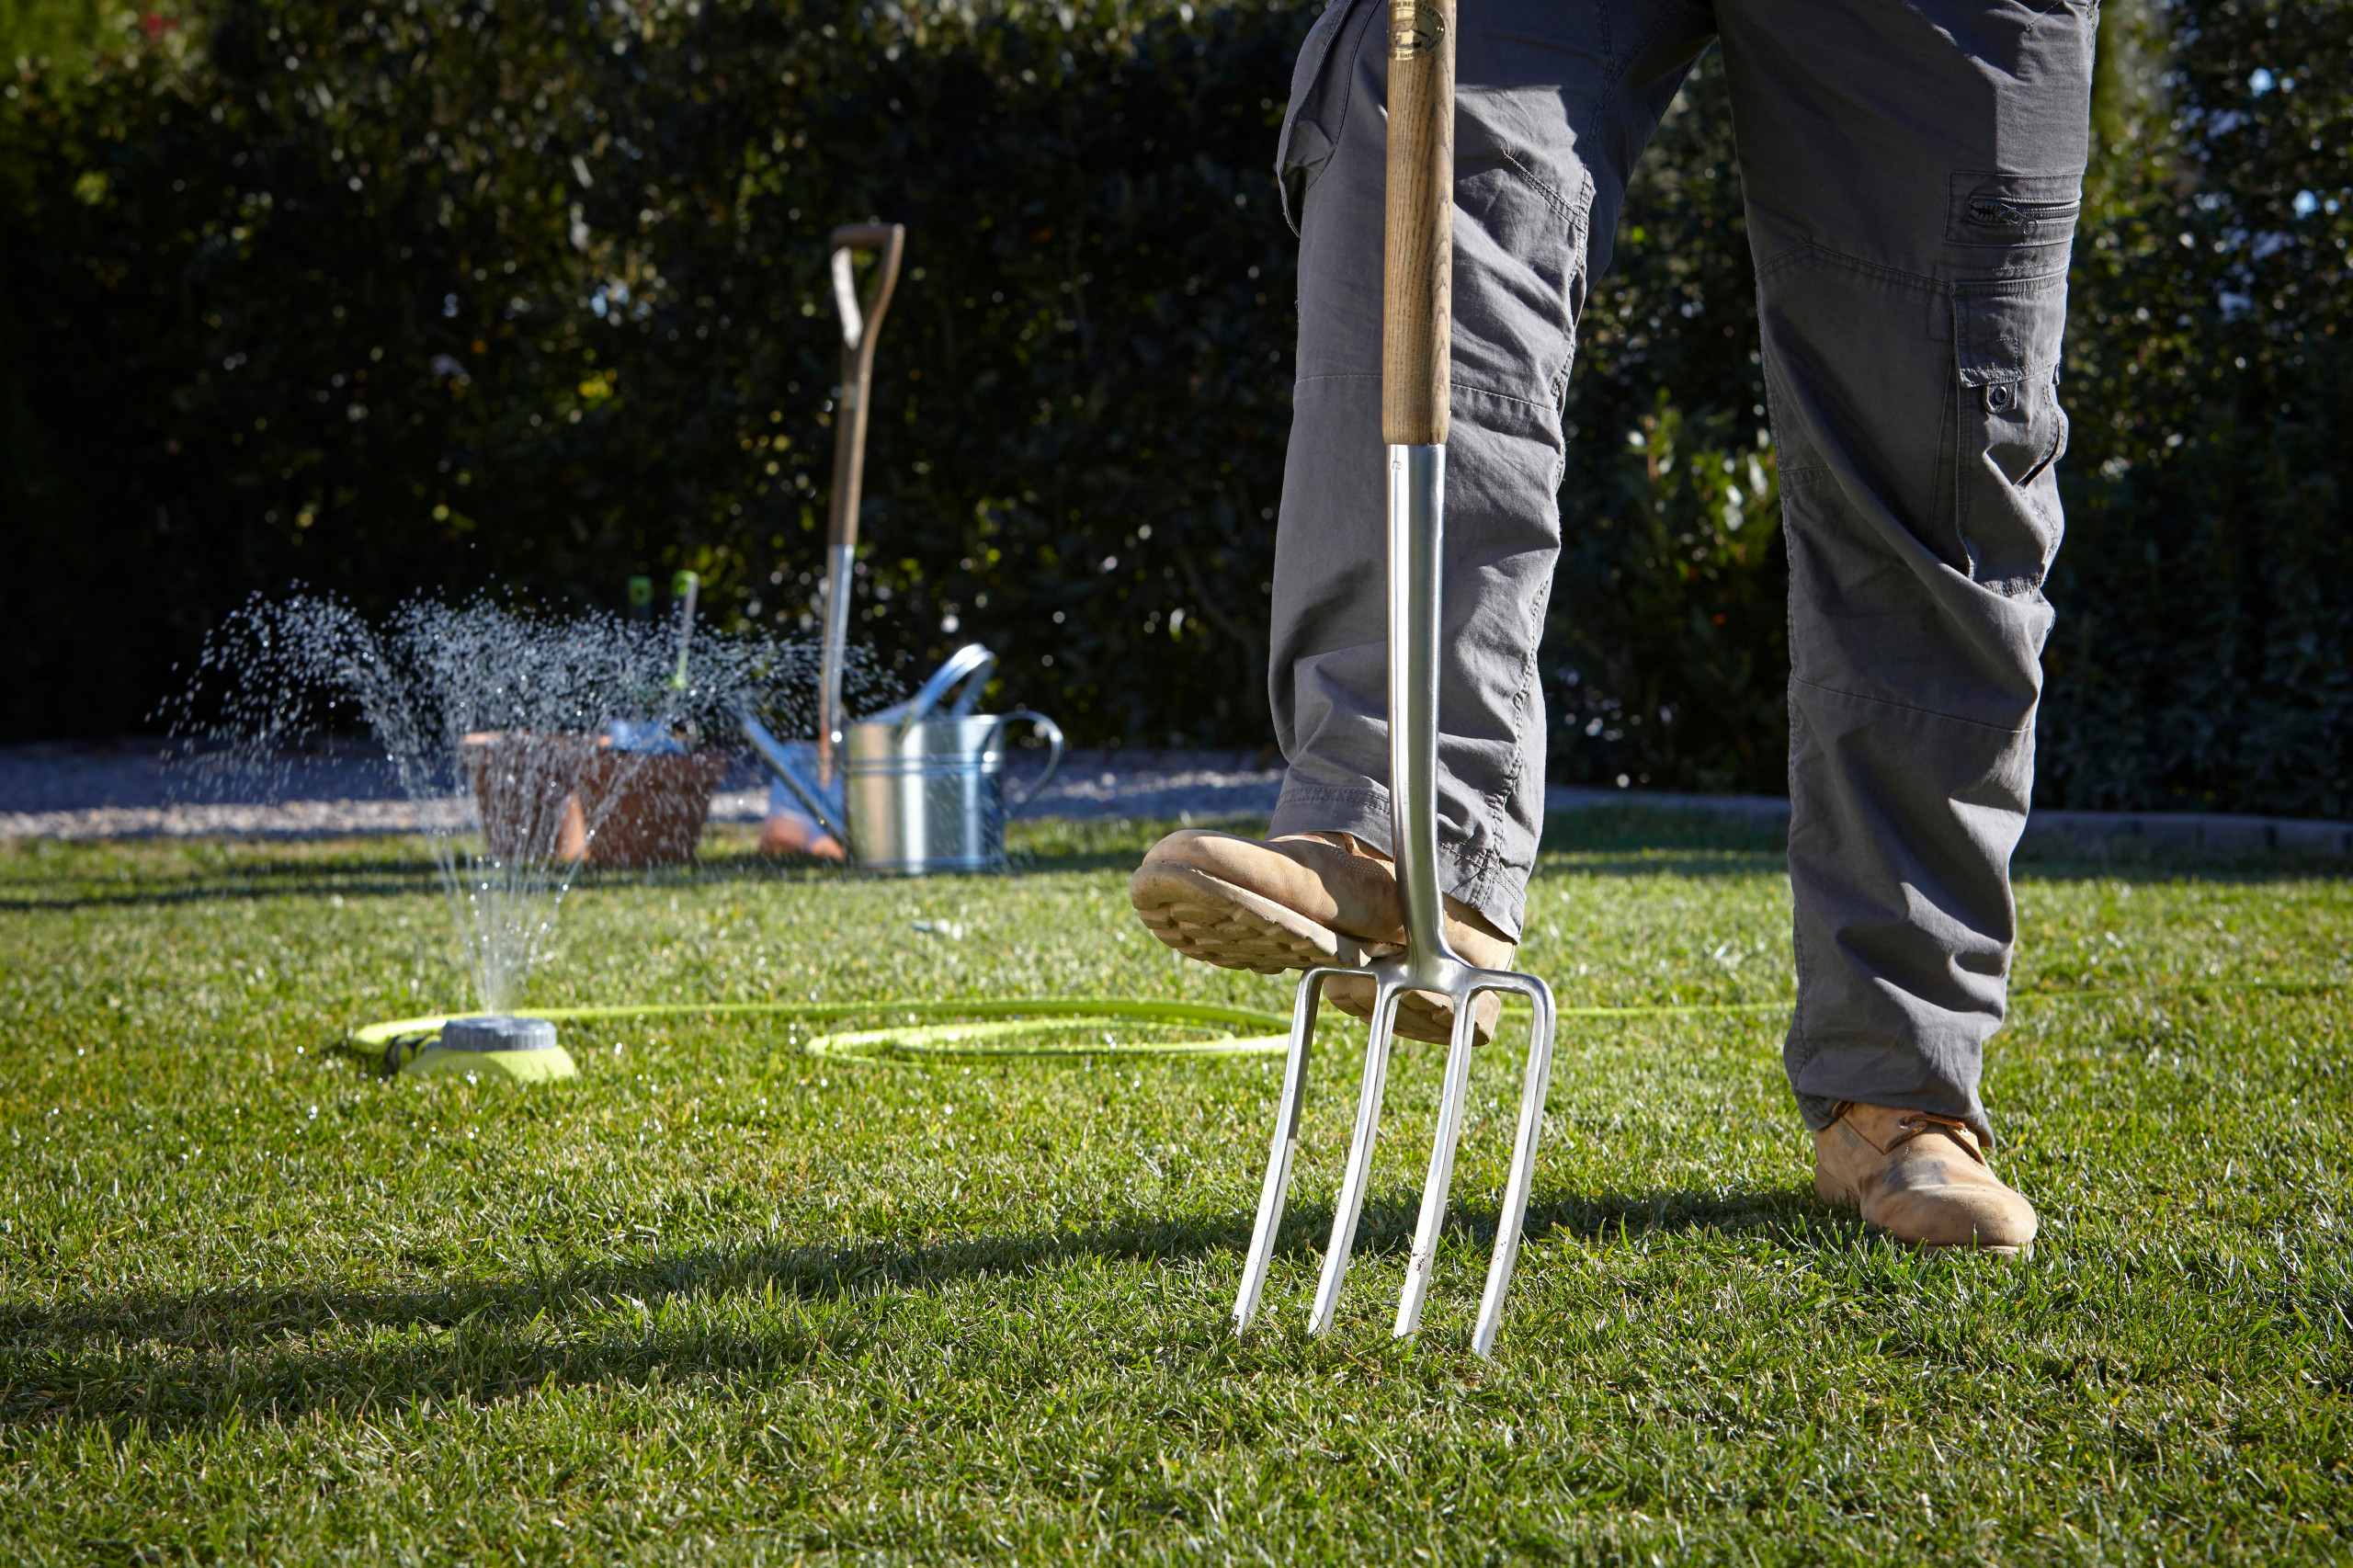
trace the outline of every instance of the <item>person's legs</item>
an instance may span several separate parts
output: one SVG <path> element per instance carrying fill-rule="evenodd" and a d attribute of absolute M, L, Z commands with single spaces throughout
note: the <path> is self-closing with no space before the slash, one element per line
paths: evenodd
<path fill-rule="evenodd" d="M 1556 498 L 1563 457 L 1560 411 L 1587 276 L 1604 265 L 1627 174 L 1707 36 L 1708 11 L 1690 0 L 1604 0 L 1569 15 L 1542 0 L 1461 0 L 1458 19 L 1451 399 L 1439 749 L 1439 845 L 1449 945 L 1479 967 L 1508 968 L 1542 818 L 1544 721 L 1536 658 L 1560 536 Z M 1383 0 L 1336 0 L 1313 30 L 1297 68 L 1278 163 L 1288 210 L 1302 232 L 1298 377 L 1273 584 L 1269 697 L 1289 769 L 1267 843 L 1184 832 L 1156 845 L 1131 881 L 1131 897 L 1146 927 L 1181 952 L 1231 967 L 1272 970 L 1387 950 L 1404 937 L 1388 866 L 1384 455 L 1379 423 L 1388 6 Z M 1408 994 L 1396 1021 L 1401 1035 L 1444 1041 L 1453 1019 L 1442 998 Z M 1370 983 L 1343 976 L 1325 994 L 1343 1011 L 1370 1011 Z M 1492 1033 L 1498 999 L 1483 997 L 1474 1038 Z"/>
<path fill-rule="evenodd" d="M 2040 588 L 2062 534 L 2053 466 L 2066 440 L 2055 389 L 2070 240 L 2086 158 L 2094 7 L 2064 0 L 1721 0 L 1718 9 L 1742 162 L 1790 566 L 1791 865 L 1799 993 L 1785 1062 L 1807 1125 L 1822 1134 L 1848 1102 L 1953 1119 L 1990 1133 L 1978 1086 L 1984 1045 L 2003 1020 L 2016 924 L 2007 868 L 2029 808 L 2040 651 L 2052 618 Z"/>
<path fill-rule="evenodd" d="M 1628 173 L 1710 30 L 1707 8 L 1680 0 L 1611 0 L 1571 8 L 1541 0 L 1461 0 L 1458 17 L 1452 355 L 1439 749 L 1439 851 L 1446 890 L 1505 937 L 1517 938 L 1541 824 L 1545 725 L 1537 654 L 1561 535 L 1556 494 L 1564 463 L 1561 410 L 1587 278 L 1605 264 Z M 1335 0 L 1301 58 L 1279 165 L 1301 240 L 1298 375 L 1273 581 L 1269 687 L 1278 738 L 1289 765 L 1272 833 L 1338 832 L 1388 851 L 1384 460 L 1379 417 L 1388 6 L 1381 0 Z"/>

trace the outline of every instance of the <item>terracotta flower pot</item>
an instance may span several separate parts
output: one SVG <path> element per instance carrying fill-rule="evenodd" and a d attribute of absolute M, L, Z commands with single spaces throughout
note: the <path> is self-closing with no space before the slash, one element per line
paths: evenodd
<path fill-rule="evenodd" d="M 581 767 L 595 749 L 594 736 L 522 732 L 484 732 L 468 734 L 461 739 L 461 759 L 480 812 L 488 851 L 496 859 L 511 861 L 555 858 L 564 853 L 563 843 L 578 810 L 575 794 Z"/>
<path fill-rule="evenodd" d="M 709 815 L 711 795 L 727 768 L 726 753 L 715 747 L 678 756 L 626 753 L 601 746 L 584 763 L 558 853 L 604 867 L 631 868 L 684 864 L 691 860 Z"/>
<path fill-rule="evenodd" d="M 725 754 L 718 748 L 672 755 L 617 751 L 605 737 L 574 733 L 483 732 L 462 737 L 461 756 L 479 807 L 489 851 L 502 860 L 548 857 L 621 869 L 681 864 L 691 860 L 709 815 L 710 795 L 728 766 Z"/>

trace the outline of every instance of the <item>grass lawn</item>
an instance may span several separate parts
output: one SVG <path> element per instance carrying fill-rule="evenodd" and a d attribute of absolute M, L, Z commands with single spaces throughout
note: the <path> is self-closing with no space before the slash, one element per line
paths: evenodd
<path fill-rule="evenodd" d="M 2343 1562 L 2353 1549 L 2352 883 L 2299 864 L 2024 867 L 2019 1001 L 1987 1075 L 2004 1169 L 2044 1215 L 2030 1262 L 1907 1255 L 1816 1202 L 1769 1013 L 1565 1023 L 1528 1239 L 1495 1364 L 1466 1350 L 1504 1170 L 1514 1066 L 1482 1061 L 1438 1284 L 1418 1343 L 1388 1338 L 1436 1094 L 1439 1049 L 1402 1050 L 1347 1309 L 1328 1340 L 1302 1331 L 1355 1093 L 1346 1036 L 1330 1030 L 1264 1327 L 1240 1341 L 1225 1326 L 1265 1153 L 1278 1066 L 1264 1057 L 870 1064 L 807 1054 L 783 1022 L 697 1017 L 568 1026 L 581 1080 L 551 1086 L 380 1077 L 335 1046 L 355 1025 L 466 1005 L 429 860 L 416 842 L 6 846 L 0 863 L 0 1556 L 17 1562 L 744 1562 L 985 1560 Z M 1132 924 L 1123 878 L 1150 829 L 1040 826 L 1017 878 L 887 884 L 764 868 L 727 836 L 695 874 L 605 878 L 574 892 L 535 1003 L 1118 994 L 1288 1005 L 1288 983 L 1179 962 Z M 1771 840 L 1702 822 L 1597 813 L 1555 824 L 1523 954 L 1569 1004 L 1779 1000 L 1790 988 L 1786 880 Z"/>

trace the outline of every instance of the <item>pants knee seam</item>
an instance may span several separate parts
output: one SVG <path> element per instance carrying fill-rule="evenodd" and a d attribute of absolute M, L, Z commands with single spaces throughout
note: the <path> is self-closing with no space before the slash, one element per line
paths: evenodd
<path fill-rule="evenodd" d="M 1585 177 L 1582 203 L 1534 172 L 1506 145 L 1497 142 L 1494 149 L 1495 154 L 1513 168 L 1529 186 L 1540 193 L 1552 211 L 1574 229 L 1582 226 L 1590 209 L 1590 176 Z"/>
<path fill-rule="evenodd" d="M 1756 272 L 1760 290 L 1775 277 L 1810 259 L 1910 288 L 1927 295 L 1949 296 L 1951 285 L 1942 280 L 1879 263 L 1809 241 L 1795 243 L 1759 266 Z"/>
<path fill-rule="evenodd" d="M 1802 678 L 1793 674 L 1790 678 L 1792 687 L 1803 687 L 1828 696 L 1969 726 L 1992 733 L 2014 738 L 2031 732 L 2032 722 L 2016 726 L 2002 726 L 1965 716 L 1843 689 Z"/>

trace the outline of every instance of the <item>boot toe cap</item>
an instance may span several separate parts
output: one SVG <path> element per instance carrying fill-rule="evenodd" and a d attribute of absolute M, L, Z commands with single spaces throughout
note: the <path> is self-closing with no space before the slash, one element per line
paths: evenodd
<path fill-rule="evenodd" d="M 1862 1205 L 1863 1219 L 1899 1238 L 1926 1247 L 1969 1247 L 2010 1254 L 2030 1248 L 2040 1225 L 2033 1207 L 2019 1194 L 1990 1178 L 1983 1182 L 1935 1181 L 1904 1185 L 1875 1194 Z"/>

